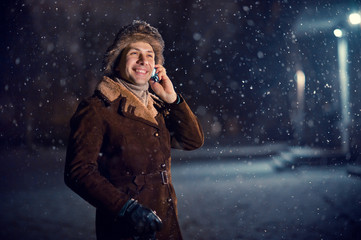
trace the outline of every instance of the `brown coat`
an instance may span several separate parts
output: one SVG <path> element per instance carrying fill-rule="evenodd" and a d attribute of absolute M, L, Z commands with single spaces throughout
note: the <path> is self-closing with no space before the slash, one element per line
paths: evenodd
<path fill-rule="evenodd" d="M 203 132 L 196 117 L 184 100 L 179 104 L 165 104 L 153 95 L 149 99 L 147 108 L 130 92 L 120 84 L 105 76 L 92 97 L 81 102 L 76 112 L 71 119 L 71 132 L 67 152 L 65 171 L 65 183 L 74 191 L 97 208 L 96 226 L 98 239 L 128 239 L 127 230 L 130 228 L 115 217 L 129 198 L 137 199 L 141 204 L 154 210 L 163 222 L 163 230 L 157 233 L 157 239 L 182 239 L 177 218 L 177 201 L 171 179 L 170 169 L 171 165 L 170 147 L 181 149 L 190 150 L 201 147 L 204 141 Z"/>

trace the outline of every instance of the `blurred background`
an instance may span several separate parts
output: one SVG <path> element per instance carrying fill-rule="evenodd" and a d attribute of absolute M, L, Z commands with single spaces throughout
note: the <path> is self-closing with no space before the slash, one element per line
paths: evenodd
<path fill-rule="evenodd" d="M 178 91 L 183 95 L 200 120 L 206 136 L 205 146 L 200 150 L 192 153 L 174 152 L 175 168 L 179 170 L 174 179 L 180 192 L 180 208 L 186 212 L 192 204 L 191 198 L 187 198 L 187 173 L 193 160 L 199 165 L 199 174 L 203 168 L 220 169 L 218 164 L 239 163 L 225 166 L 219 179 L 200 178 L 209 187 L 220 179 L 229 179 L 229 174 L 239 181 L 239 176 L 257 176 L 258 169 L 262 169 L 262 176 L 272 168 L 273 179 L 283 178 L 284 169 L 292 171 L 298 166 L 326 166 L 327 172 L 335 168 L 348 176 L 359 176 L 361 133 L 361 69 L 361 35 L 360 2 L 356 0 L 324 0 L 308 1 L 274 0 L 256 1 L 244 0 L 206 1 L 201 0 L 147 1 L 120 1 L 22 0 L 24 1 L 1 1 L 0 80 L 0 142 L 2 170 L 1 189 L 6 201 L 0 206 L 3 210 L 17 208 L 19 215 L 6 214 L 1 217 L 2 224 L 19 226 L 2 233 L 2 239 L 17 239 L 16 233 L 32 232 L 50 218 L 28 227 L 34 217 L 31 203 L 37 202 L 36 189 L 50 189 L 45 198 L 54 203 L 52 210 L 65 201 L 75 212 L 72 200 L 84 209 L 74 221 L 78 223 L 83 215 L 91 219 L 92 214 L 86 215 L 90 208 L 63 186 L 62 175 L 70 118 L 81 100 L 91 95 L 100 78 L 103 56 L 121 26 L 131 23 L 135 19 L 144 20 L 158 28 L 165 41 L 165 66 Z M 226 235 L 219 230 L 208 237 L 201 227 L 193 228 L 195 220 L 189 215 L 180 213 L 181 224 L 188 239 L 287 239 L 288 235 L 256 236 L 253 231 L 264 234 L 264 228 L 248 228 L 249 235 Z M 360 179 L 352 177 L 350 185 L 344 184 L 338 178 L 332 186 L 341 186 L 346 192 L 341 196 L 355 196 L 340 203 L 351 212 L 360 208 L 360 199 L 356 193 L 360 186 Z M 360 225 L 361 214 L 351 217 L 347 213 L 348 229 L 340 228 L 343 235 L 321 235 L 325 230 L 315 237 L 304 239 L 360 239 L 360 233 L 356 230 Z M 84 239 L 84 232 L 93 231 L 93 226 L 69 227 L 68 232 L 77 230 L 78 236 L 73 239 Z M 66 207 L 62 206 L 55 218 L 62 219 L 67 223 Z M 21 239 L 58 239 L 34 234 Z M 307 174 L 323 179 L 325 172 L 311 173 L 307 167 Z M 45 202 L 38 207 L 43 215 Z M 310 232 L 305 228 L 298 237 Z M 235 169 L 247 169 L 246 172 L 234 172 Z M 227 232 L 237 232 L 238 225 Z M 302 182 L 298 182 L 297 188 L 306 185 Z M 290 174 L 286 179 L 300 176 Z M 208 166 L 209 159 L 216 165 Z M 29 208 L 23 209 L 26 200 Z M 335 225 L 345 226 L 344 222 Z M 64 194 L 69 197 L 63 201 Z M 20 214 L 28 211 L 29 215 Z"/>
<path fill-rule="evenodd" d="M 134 19 L 142 19 L 157 27 L 165 39 L 165 65 L 179 92 L 183 93 L 202 122 L 206 136 L 206 144 L 260 144 L 279 141 L 332 149 L 338 148 L 346 142 L 351 147 L 359 145 L 360 105 L 360 42 L 361 28 L 360 23 L 351 24 L 349 14 L 359 12 L 360 4 L 355 1 L 249 1 L 47 1 L 2 1 L 3 11 L 1 51 L 1 145 L 25 145 L 30 148 L 36 145 L 66 146 L 68 121 L 80 100 L 91 95 L 101 74 L 100 70 L 104 53 L 121 26 L 128 24 Z M 349 49 L 340 49 L 338 39 L 334 34 L 335 28 L 342 32 Z M 347 139 L 342 137 L 343 128 L 349 130 Z M 340 64 L 344 64 L 347 77 L 343 77 Z M 341 86 L 346 80 L 346 90 Z M 338 52 L 348 55 L 342 58 Z"/>

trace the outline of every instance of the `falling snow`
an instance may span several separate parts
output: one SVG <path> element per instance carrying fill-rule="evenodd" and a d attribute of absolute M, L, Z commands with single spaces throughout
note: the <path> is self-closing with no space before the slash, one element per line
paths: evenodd
<path fill-rule="evenodd" d="M 361 23 L 349 24 L 359 18 L 354 14 L 350 22 L 346 16 L 361 9 L 359 1 L 298 1 L 280 0 L 252 1 L 248 0 L 216 1 L 166 1 L 160 5 L 157 1 L 88 1 L 24 0 L 3 2 L 5 22 L 2 27 L 0 109 L 0 149 L 4 154 L 5 169 L 16 172 L 1 179 L 12 187 L 0 186 L 6 201 L 1 207 L 4 216 L 0 223 L 10 226 L 17 221 L 17 228 L 9 228 L 6 233 L 14 237 L 18 228 L 38 229 L 41 224 L 51 225 L 49 215 L 60 217 L 54 221 L 68 231 L 80 233 L 74 239 L 84 239 L 81 233 L 94 230 L 87 225 L 77 224 L 78 231 L 66 224 L 66 206 L 46 205 L 54 200 L 61 205 L 64 200 L 77 198 L 62 188 L 62 155 L 67 143 L 70 117 L 81 100 L 91 95 L 101 76 L 103 55 L 121 26 L 135 19 L 142 19 L 157 27 L 165 40 L 165 67 L 176 88 L 185 98 L 200 120 L 206 138 L 201 157 L 197 154 L 175 159 L 174 180 L 179 199 L 181 225 L 186 237 L 197 239 L 298 239 L 311 231 L 310 239 L 360 239 L 360 215 L 352 215 L 352 208 L 360 210 L 360 202 L 352 188 L 360 189 L 359 179 L 346 174 L 350 166 L 360 166 L 361 124 L 361 44 Z M 78 219 L 91 218 L 90 207 L 78 199 Z M 243 170 L 258 163 L 265 168 L 261 174 L 253 176 Z M 279 144 L 285 148 L 263 154 L 260 162 L 258 152 L 267 146 Z M 50 152 L 55 154 L 56 162 L 53 166 L 40 157 Z M 359 203 L 343 211 L 342 206 L 356 199 Z M 20 209 L 15 216 L 6 210 L 15 206 Z M 240 153 L 239 146 L 249 150 L 240 158 L 235 152 Z M 308 208 L 302 204 L 302 199 L 315 203 Z M 335 208 L 341 211 L 339 215 L 333 215 L 329 210 Z M 198 193 L 189 186 L 204 186 Z M 36 202 L 36 194 L 49 201 Z M 22 188 L 22 178 L 23 173 L 28 179 Z M 198 169 L 191 177 L 185 173 Z M 33 238 L 43 239 L 38 231 Z M 51 232 L 59 232 L 59 227 L 53 227 Z M 26 203 L 19 205 L 21 199 L 28 199 Z M 208 206 L 207 212 L 198 206 Z M 203 238 L 205 232 L 214 234 Z M 39 211 L 34 218 L 33 208 Z M 66 196 L 57 194 L 58 188 Z M 190 210 L 197 203 L 196 211 Z M 206 199 L 203 194 L 213 195 Z M 265 200 L 275 198 L 269 203 Z M 200 182 L 196 184 L 189 179 Z M 324 223 L 318 226 L 317 221 Z"/>

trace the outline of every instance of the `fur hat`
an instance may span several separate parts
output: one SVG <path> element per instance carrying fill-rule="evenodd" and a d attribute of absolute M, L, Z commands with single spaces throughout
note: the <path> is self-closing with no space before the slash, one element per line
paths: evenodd
<path fill-rule="evenodd" d="M 104 74 L 108 76 L 113 75 L 114 71 L 115 65 L 119 62 L 122 51 L 130 44 L 134 42 L 143 41 L 149 43 L 152 47 L 155 53 L 155 64 L 163 64 L 164 62 L 163 52 L 164 48 L 164 42 L 162 37 L 156 28 L 153 27 L 144 21 L 134 20 L 132 24 L 122 27 L 118 33 L 113 43 L 107 50 L 103 61 L 104 65 Z"/>

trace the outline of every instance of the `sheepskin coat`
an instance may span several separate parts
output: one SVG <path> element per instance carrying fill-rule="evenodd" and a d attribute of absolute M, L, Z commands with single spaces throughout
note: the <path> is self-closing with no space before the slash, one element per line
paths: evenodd
<path fill-rule="evenodd" d="M 156 211 L 156 214 L 163 220 L 163 229 L 156 234 L 157 239 L 182 239 L 177 216 L 177 200 L 171 180 L 171 147 L 186 150 L 192 150 L 201 147 L 204 141 L 202 129 L 196 117 L 182 97 L 180 104 L 166 104 L 151 93 L 147 107 L 140 100 L 122 85 L 104 76 L 102 80 L 98 85 L 93 96 L 81 102 L 78 107 L 70 122 L 71 130 L 67 151 L 65 171 L 65 183 L 73 190 L 97 209 L 96 218 L 96 229 L 98 239 L 130 239 L 129 227 L 125 221 L 117 216 L 125 203 L 132 197 L 145 206 Z"/>

